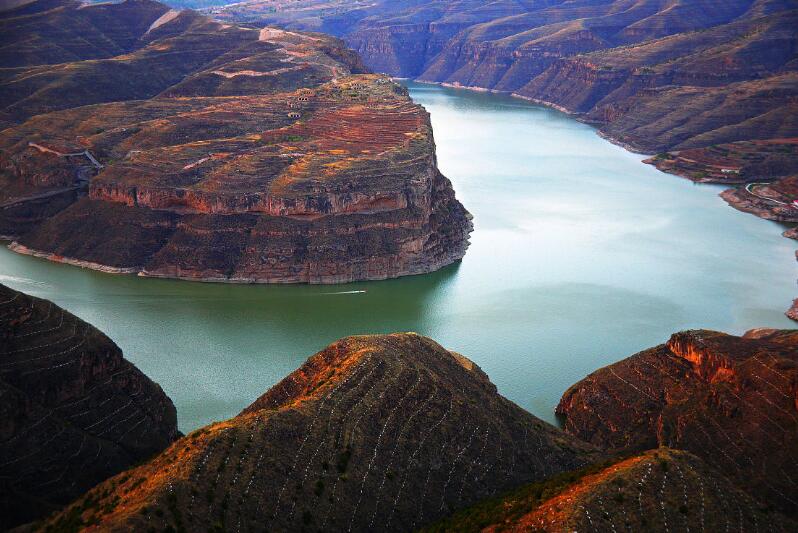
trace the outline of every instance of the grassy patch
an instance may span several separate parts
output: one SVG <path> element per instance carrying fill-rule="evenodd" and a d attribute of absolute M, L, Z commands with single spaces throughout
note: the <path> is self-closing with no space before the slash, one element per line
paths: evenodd
<path fill-rule="evenodd" d="M 481 501 L 474 505 L 458 512 L 423 529 L 422 532 L 478 532 L 491 525 L 498 525 L 499 531 L 503 523 L 512 523 L 534 510 L 547 500 L 559 494 L 586 476 L 597 473 L 612 465 L 622 461 L 625 457 L 616 458 L 580 469 L 560 474 L 546 480 L 527 485 L 498 496 Z"/>

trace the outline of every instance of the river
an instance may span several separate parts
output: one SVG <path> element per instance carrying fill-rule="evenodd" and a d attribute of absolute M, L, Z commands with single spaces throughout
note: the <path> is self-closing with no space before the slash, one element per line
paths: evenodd
<path fill-rule="evenodd" d="M 752 327 L 795 327 L 783 314 L 796 292 L 795 243 L 780 236 L 784 227 L 729 208 L 717 195 L 721 189 L 670 176 L 640 162 L 643 158 L 601 139 L 593 129 L 561 113 L 512 98 L 408 82 L 412 97 L 431 112 L 441 171 L 452 180 L 459 198 L 474 216 L 475 229 L 469 251 L 461 263 L 432 274 L 394 280 L 333 286 L 264 286 L 207 284 L 104 274 L 0 250 L 0 283 L 52 300 L 100 328 L 121 346 L 127 358 L 160 384 L 177 406 L 181 431 L 233 416 L 327 343 L 345 335 L 400 331 L 418 331 L 471 358 L 489 374 L 501 393 L 543 419 L 554 422 L 553 409 L 565 389 L 591 371 L 666 340 L 671 333 L 686 328 L 709 328 L 739 334 Z"/>

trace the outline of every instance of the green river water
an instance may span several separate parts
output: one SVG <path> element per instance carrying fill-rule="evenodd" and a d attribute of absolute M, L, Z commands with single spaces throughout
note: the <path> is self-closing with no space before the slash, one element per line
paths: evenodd
<path fill-rule="evenodd" d="M 554 408 L 564 389 L 593 370 L 666 340 L 671 332 L 687 328 L 710 328 L 739 334 L 752 327 L 794 327 L 783 314 L 796 291 L 795 243 L 780 236 L 785 227 L 731 209 L 717 195 L 721 188 L 695 185 L 640 163 L 643 158 L 601 139 L 594 130 L 561 113 L 505 97 L 410 83 L 412 97 L 431 112 L 441 170 L 451 179 L 459 198 L 475 217 L 472 244 L 463 262 L 433 274 L 393 280 L 332 286 L 266 286 L 209 284 L 109 275 L 23 256 L 0 248 L 0 282 L 55 302 L 100 328 L 121 346 L 127 358 L 160 384 L 175 403 L 183 432 L 234 415 L 327 343 L 345 335 L 415 330 L 471 358 L 489 374 L 501 393 L 543 419 L 554 422 Z"/>

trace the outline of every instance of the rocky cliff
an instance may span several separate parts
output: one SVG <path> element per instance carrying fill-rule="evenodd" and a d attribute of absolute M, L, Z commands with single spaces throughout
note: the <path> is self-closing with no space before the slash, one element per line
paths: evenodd
<path fill-rule="evenodd" d="M 752 330 L 742 338 L 710 331 L 698 330 L 674 334 L 668 342 L 597 371 L 570 388 L 563 396 L 556 412 L 565 417 L 565 431 L 601 447 L 629 451 L 668 446 L 686 450 L 696 455 L 754 495 L 793 515 L 798 511 L 794 480 L 798 478 L 798 449 L 794 445 L 798 430 L 798 331 Z"/>
<path fill-rule="evenodd" d="M 10 92 L 5 97 L 7 120 L 23 122 L 0 132 L 0 235 L 13 237 L 13 250 L 105 271 L 212 281 L 336 283 L 430 272 L 461 259 L 467 249 L 471 217 L 455 197 L 450 182 L 438 172 L 430 120 L 423 108 L 412 103 L 404 89 L 382 76 L 358 74 L 364 70 L 357 56 L 333 38 L 269 29 L 257 30 L 217 23 L 191 12 L 153 11 L 151 25 L 139 36 L 132 50 L 121 56 L 68 63 L 63 69 L 40 66 L 19 68 L 20 82 L 33 87 L 32 97 Z M 70 25 L 96 6 L 79 9 L 69 2 L 33 16 L 48 21 L 69 15 Z M 124 76 L 124 91 L 108 88 Z M 9 20 L 29 15 L 2 13 Z M 138 2 L 152 10 L 152 2 Z"/>
<path fill-rule="evenodd" d="M 136 531 L 149 528 L 177 530 L 291 530 L 404 531 L 415 529 L 483 498 L 522 484 L 580 467 L 599 457 L 593 449 L 539 420 L 500 396 L 485 374 L 468 359 L 414 333 L 379 336 L 351 337 L 338 341 L 317 354 L 233 419 L 208 426 L 183 438 L 151 462 L 101 484 L 49 522 L 50 528 L 87 526 L 95 530 Z"/>
<path fill-rule="evenodd" d="M 120 349 L 98 330 L 51 302 L 32 297 L 0 285 L 0 422 L 0 530 L 40 517 L 74 499 L 99 482 L 163 450 L 178 437 L 175 408 L 161 389 L 124 358 Z"/>

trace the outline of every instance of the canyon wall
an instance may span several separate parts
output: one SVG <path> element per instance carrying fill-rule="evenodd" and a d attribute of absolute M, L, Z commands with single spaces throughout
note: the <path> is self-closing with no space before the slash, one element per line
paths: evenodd
<path fill-rule="evenodd" d="M 410 100 L 405 89 L 383 76 L 367 74 L 358 56 L 334 38 L 268 28 L 254 29 L 219 23 L 189 11 L 164 13 L 148 0 L 127 0 L 125 10 L 140 4 L 140 18 L 153 19 L 149 28 L 129 27 L 138 37 L 121 56 L 117 47 L 80 53 L 101 55 L 100 59 L 70 61 L 55 67 L 45 63 L 15 68 L 0 90 L 8 127 L 0 133 L 0 235 L 13 239 L 12 250 L 57 261 L 110 272 L 211 281 L 259 283 L 336 283 L 390 278 L 433 271 L 460 260 L 467 249 L 472 217 L 456 199 L 450 181 L 439 172 L 428 113 Z M 51 30 L 57 20 L 73 26 L 91 22 L 90 36 L 110 23 L 99 13 L 120 8 L 90 6 L 82 8 L 69 0 L 61 0 L 56 7 L 29 14 L 12 10 L 0 14 L 5 26 L 18 19 L 25 30 L 10 35 L 20 41 L 26 35 L 71 49 L 74 36 Z M 41 52 L 29 61 L 54 61 L 62 55 Z M 33 93 L 25 97 L 11 88 L 24 86 Z"/>

